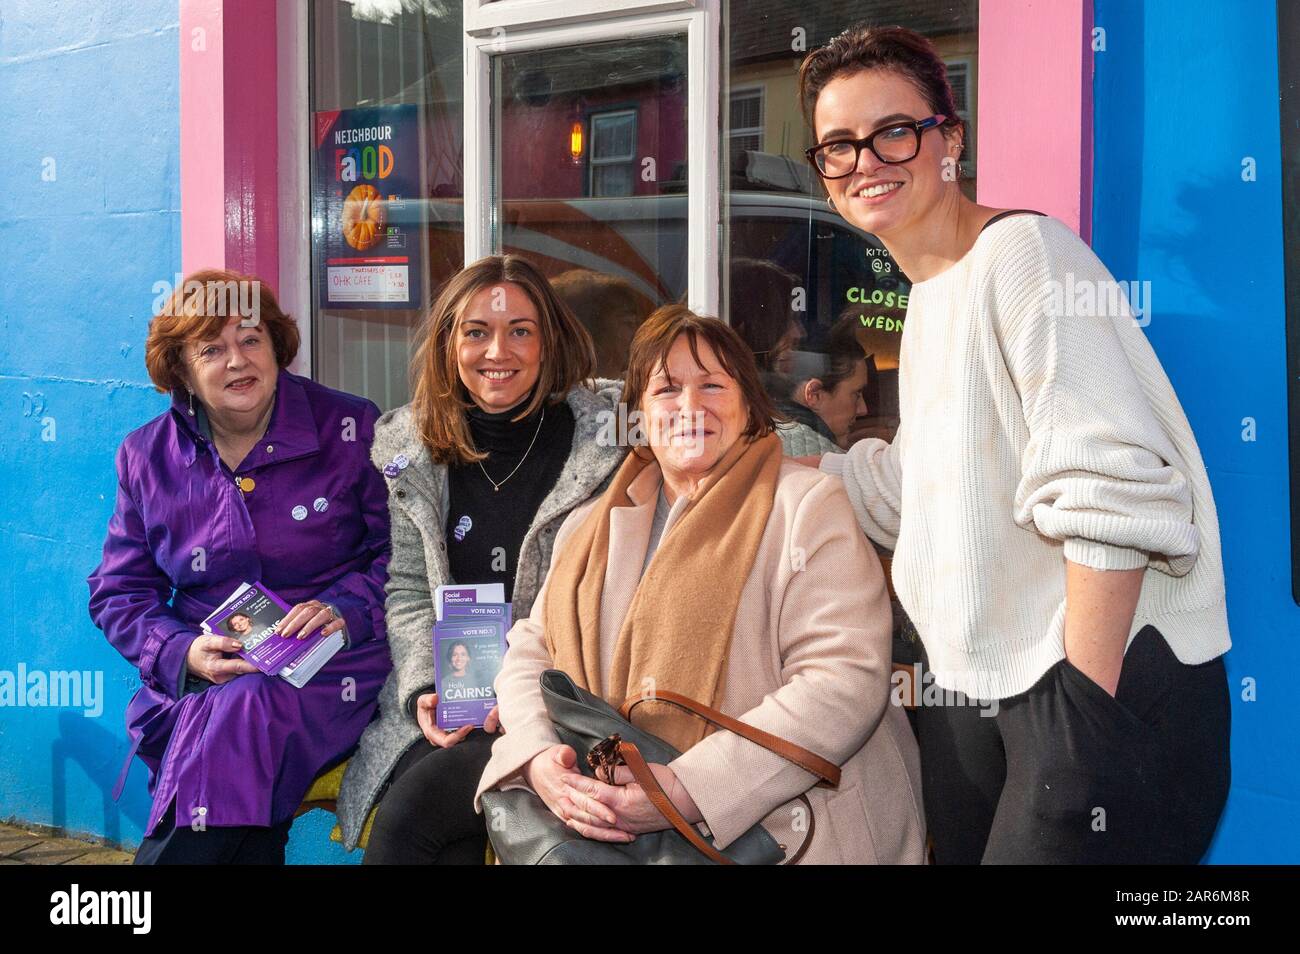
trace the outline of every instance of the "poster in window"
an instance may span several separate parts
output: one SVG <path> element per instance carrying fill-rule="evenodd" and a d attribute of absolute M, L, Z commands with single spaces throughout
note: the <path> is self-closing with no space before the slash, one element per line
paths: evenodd
<path fill-rule="evenodd" d="M 418 116 L 416 105 L 396 105 L 318 112 L 314 114 L 315 171 L 312 208 L 318 219 L 313 225 L 313 247 L 321 307 L 333 309 L 414 308 L 420 301 L 421 218 Z"/>

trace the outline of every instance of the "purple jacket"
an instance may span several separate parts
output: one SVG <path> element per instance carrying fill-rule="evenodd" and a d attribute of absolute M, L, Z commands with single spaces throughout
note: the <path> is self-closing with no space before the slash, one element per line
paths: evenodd
<path fill-rule="evenodd" d="M 91 617 L 121 654 L 139 670 L 143 685 L 127 707 L 127 724 L 134 746 L 149 767 L 154 803 L 145 834 L 151 834 L 175 797 L 178 824 L 271 825 L 290 818 L 317 772 L 347 755 L 374 713 L 378 690 L 390 668 L 383 614 L 389 547 L 387 489 L 368 457 L 378 410 L 372 403 L 281 370 L 268 433 L 232 474 L 177 394 L 171 409 L 128 435 L 117 453 L 118 493 L 100 565 L 89 578 Z M 248 673 L 219 686 L 186 682 L 186 653 L 203 620 L 241 582 L 259 580 L 290 604 L 313 598 L 334 604 L 346 621 L 349 644 L 300 691 L 278 677 Z M 252 479 L 247 492 L 236 481 Z"/>

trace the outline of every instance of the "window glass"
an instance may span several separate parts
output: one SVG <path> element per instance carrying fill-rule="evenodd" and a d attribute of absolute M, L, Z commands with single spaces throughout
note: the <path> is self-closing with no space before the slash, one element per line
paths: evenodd
<path fill-rule="evenodd" d="M 490 176 L 495 207 L 493 245 L 496 250 L 525 255 L 541 268 L 592 335 L 596 346 L 598 376 L 616 378 L 623 376 L 632 334 L 654 307 L 683 299 L 687 291 L 687 192 L 686 183 L 687 115 L 686 36 L 673 34 L 494 55 L 491 64 L 493 160 Z"/>
<path fill-rule="evenodd" d="M 801 115 L 797 89 L 797 72 L 805 55 L 856 22 L 890 23 L 912 28 L 929 36 L 947 63 L 960 115 L 967 121 L 967 149 L 961 163 L 962 187 L 973 199 L 978 0 L 920 0 L 906 4 L 877 0 L 809 4 L 792 0 L 729 0 L 724 5 L 724 38 L 729 53 L 723 93 L 729 166 L 723 180 L 727 187 L 728 280 L 724 289 L 727 318 L 752 345 L 777 406 L 796 422 L 787 432 L 787 451 L 844 448 L 867 435 L 891 439 L 898 426 L 898 354 L 910 285 L 877 239 L 855 228 L 826 205 L 824 191 L 802 152 L 813 143 Z"/>
<path fill-rule="evenodd" d="M 409 400 L 408 365 L 414 331 L 437 286 L 463 265 L 461 3 L 436 0 L 313 0 L 310 6 L 310 94 L 316 138 L 312 150 L 312 220 L 315 375 L 322 383 L 370 398 L 387 410 Z M 356 168 L 352 178 L 342 167 L 354 149 Z"/>
<path fill-rule="evenodd" d="M 850 26 L 864 21 L 902 25 L 928 35 L 946 61 L 959 113 L 967 122 L 966 149 L 960 164 L 962 189 L 974 199 L 977 44 L 977 0 L 915 0 L 906 4 L 881 0 L 809 4 L 790 0 L 726 0 L 723 38 L 729 51 L 723 89 L 729 168 L 723 179 L 728 191 L 725 221 L 727 242 L 726 318 L 751 345 L 773 403 L 790 420 L 779 429 L 787 455 L 802 456 L 842 450 L 867 437 L 893 440 L 899 425 L 898 378 L 900 345 L 910 285 L 877 238 L 852 226 L 826 204 L 824 189 L 802 153 L 813 142 L 802 117 L 796 79 L 804 56 Z M 904 610 L 894 599 L 894 660 L 909 663 L 916 659 L 916 637 Z"/>

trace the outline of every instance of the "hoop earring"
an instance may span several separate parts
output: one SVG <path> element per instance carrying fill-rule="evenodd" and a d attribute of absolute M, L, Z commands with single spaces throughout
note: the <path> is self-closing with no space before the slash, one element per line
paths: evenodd
<path fill-rule="evenodd" d="M 188 399 L 189 405 L 188 412 L 191 416 L 195 415 L 194 405 L 193 400 L 194 394 L 192 390 L 188 389 Z"/>
<path fill-rule="evenodd" d="M 826 199 L 826 202 L 829 208 L 833 212 L 839 212 L 834 204 L 833 199 L 829 194 Z"/>

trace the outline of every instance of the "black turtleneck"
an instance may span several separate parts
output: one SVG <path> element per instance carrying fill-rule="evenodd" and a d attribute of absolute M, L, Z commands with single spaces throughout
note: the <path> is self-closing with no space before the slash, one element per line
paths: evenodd
<path fill-rule="evenodd" d="M 462 584 L 503 583 L 507 600 L 512 600 L 520 547 L 540 505 L 553 488 L 571 451 L 575 420 L 566 401 L 548 405 L 523 420 L 511 421 L 531 400 L 531 394 L 514 407 L 504 412 L 488 413 L 475 406 L 466 411 L 474 446 L 489 455 L 482 463 L 447 467 L 449 500 L 446 536 L 452 581 Z M 463 522 L 466 526 L 458 539 L 457 531 Z M 501 486 L 495 492 L 491 480 Z"/>

